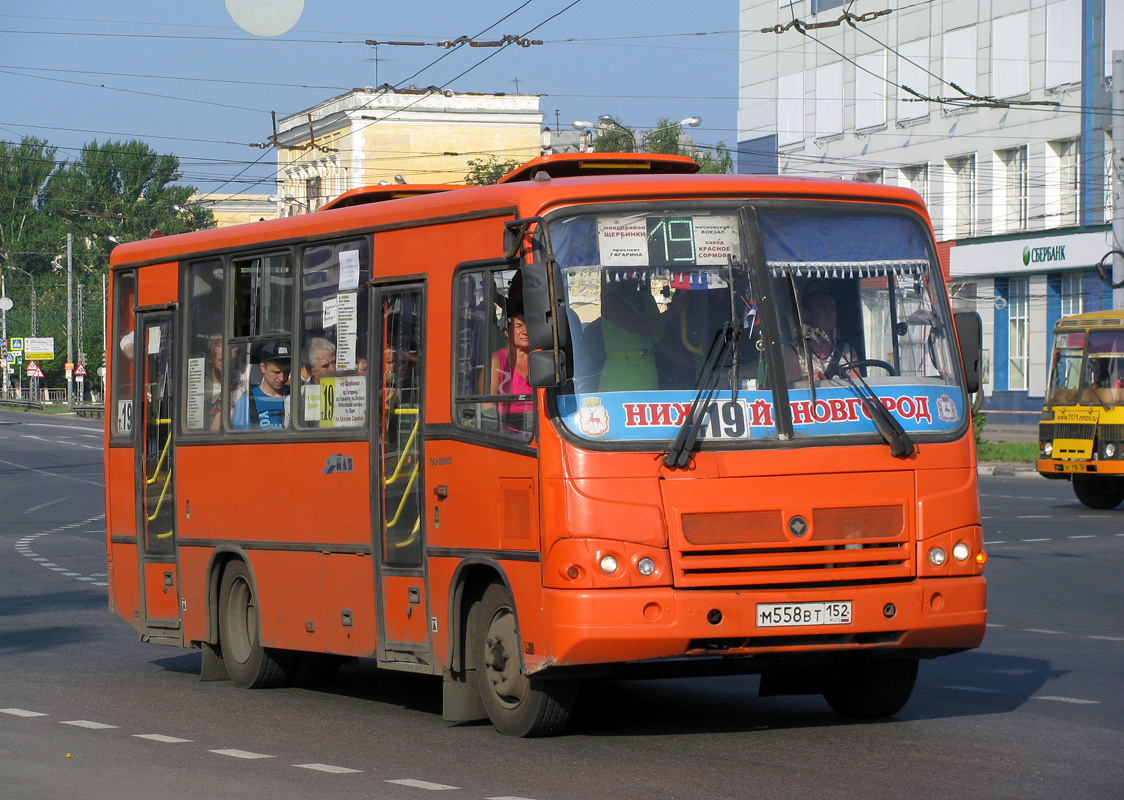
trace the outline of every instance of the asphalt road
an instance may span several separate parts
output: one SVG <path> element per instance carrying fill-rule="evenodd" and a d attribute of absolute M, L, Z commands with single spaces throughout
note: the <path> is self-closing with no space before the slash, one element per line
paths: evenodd
<path fill-rule="evenodd" d="M 250 692 L 198 680 L 199 653 L 139 643 L 132 628 L 106 611 L 100 423 L 0 410 L 0 799 L 9 800 L 183 797 L 250 798 L 443 798 L 447 800 L 613 798 L 1107 798 L 1124 798 L 1124 602 L 1124 509 L 1095 513 L 1076 503 L 1068 484 L 1031 477 L 983 477 L 982 496 L 989 553 L 989 631 L 981 649 L 923 664 L 913 699 L 894 720 L 873 724 L 846 723 L 818 697 L 758 698 L 756 677 L 588 684 L 568 736 L 544 740 L 510 740 L 485 725 L 447 726 L 440 718 L 440 682 L 432 678 L 382 672 L 365 662 L 346 668 L 331 687 Z"/>

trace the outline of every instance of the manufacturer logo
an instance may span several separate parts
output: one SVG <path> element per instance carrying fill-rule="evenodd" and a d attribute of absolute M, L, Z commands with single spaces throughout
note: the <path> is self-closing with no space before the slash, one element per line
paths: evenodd
<path fill-rule="evenodd" d="M 791 517 L 788 523 L 788 529 L 790 534 L 794 537 L 799 538 L 804 536 L 809 531 L 809 526 L 805 518 L 799 515 Z"/>
<path fill-rule="evenodd" d="M 346 456 L 341 454 L 333 454 L 326 459 L 326 465 L 322 474 L 327 474 L 347 472 L 349 473 L 353 471 L 353 460 L 350 456 Z"/>

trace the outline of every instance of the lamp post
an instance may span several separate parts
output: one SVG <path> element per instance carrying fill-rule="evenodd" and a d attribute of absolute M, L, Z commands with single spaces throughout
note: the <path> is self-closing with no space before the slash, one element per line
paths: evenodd
<path fill-rule="evenodd" d="M 295 205 L 303 207 L 306 213 L 310 213 L 311 209 L 307 204 L 297 199 L 291 194 L 286 194 L 281 196 L 275 195 L 270 195 L 268 198 L 269 201 L 279 204 L 291 205 Z"/>
<path fill-rule="evenodd" d="M 572 123 L 573 128 L 580 131 L 592 128 L 599 130 L 606 129 L 614 129 L 619 131 L 629 138 L 629 152 L 639 152 L 635 131 L 610 115 L 602 115 L 596 124 L 590 121 L 578 120 Z M 702 117 L 692 116 L 675 123 L 671 123 L 654 129 L 644 134 L 645 139 L 656 133 L 673 128 L 698 127 L 702 122 Z"/>

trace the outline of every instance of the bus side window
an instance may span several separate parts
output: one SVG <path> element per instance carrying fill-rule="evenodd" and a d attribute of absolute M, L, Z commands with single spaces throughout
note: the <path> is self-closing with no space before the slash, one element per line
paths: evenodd
<path fill-rule="evenodd" d="M 135 341 L 133 308 L 136 296 L 136 273 L 132 271 L 114 273 L 113 293 L 114 297 L 114 325 L 113 340 L 116 344 L 111 357 L 112 379 L 111 410 L 113 422 L 112 433 L 113 437 L 126 437 L 131 435 L 133 430 L 133 402 L 134 358 L 135 352 L 140 350 Z"/>
<path fill-rule="evenodd" d="M 222 430 L 222 391 L 224 373 L 229 373 L 231 365 L 230 352 L 224 342 L 223 330 L 224 286 L 224 268 L 221 260 L 211 260 L 190 265 L 186 272 L 186 296 L 190 297 L 187 312 L 188 333 L 185 348 L 187 352 L 186 387 L 186 410 L 183 427 L 189 432 L 218 432 Z M 232 399 L 236 400 L 238 395 L 231 386 Z"/>
<path fill-rule="evenodd" d="M 240 259 L 234 262 L 232 271 L 233 293 L 232 335 L 225 353 L 230 363 L 224 378 L 229 396 L 229 424 L 236 430 L 280 432 L 290 428 L 291 411 L 290 388 L 294 363 L 292 328 L 294 293 L 292 258 L 289 251 Z"/>

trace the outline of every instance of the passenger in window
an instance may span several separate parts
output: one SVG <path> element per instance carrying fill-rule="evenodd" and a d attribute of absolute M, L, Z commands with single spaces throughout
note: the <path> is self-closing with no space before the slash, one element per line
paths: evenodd
<path fill-rule="evenodd" d="M 654 390 L 660 388 L 656 357 L 656 347 L 663 335 L 665 327 L 678 320 L 686 305 L 686 291 L 676 291 L 664 312 L 659 310 L 648 281 L 634 276 L 605 273 L 602 289 L 602 316 L 601 335 L 604 343 L 605 361 L 599 384 L 600 391 L 633 391 Z"/>
<path fill-rule="evenodd" d="M 814 284 L 806 290 L 801 299 L 802 318 L 809 337 L 808 341 L 812 364 L 807 364 L 802 341 L 799 337 L 785 349 L 786 372 L 789 380 L 823 380 L 831 373 L 837 373 L 840 366 L 857 360 L 857 356 L 850 344 L 837 340 L 837 314 L 835 297 L 821 284 Z M 851 369 L 850 374 L 856 377 L 857 371 Z"/>
<path fill-rule="evenodd" d="M 336 369 L 336 345 L 331 341 L 323 337 L 311 337 L 305 345 L 305 356 L 302 367 L 302 383 L 309 384 L 319 384 L 322 378 L 327 377 L 335 373 Z"/>
<path fill-rule="evenodd" d="M 289 390 L 288 384 L 291 367 L 291 356 L 289 344 L 281 342 L 270 342 L 262 346 L 259 357 L 259 366 L 263 377 L 260 385 L 243 395 L 234 407 L 232 423 L 235 429 L 284 429 L 288 420 Z"/>
<path fill-rule="evenodd" d="M 508 323 L 507 330 L 508 343 L 505 347 L 491 354 L 489 395 L 530 395 L 534 392 L 529 381 L 528 369 L 529 342 L 524 311 L 521 299 L 509 298 L 507 304 Z M 530 430 L 532 423 L 533 403 L 532 399 L 497 403 L 500 430 L 519 431 Z"/>
<path fill-rule="evenodd" d="M 206 411 L 206 430 L 217 431 L 221 429 L 222 377 L 224 359 L 222 337 L 216 335 L 208 338 L 206 353 L 206 372 L 204 378 L 204 399 Z"/>

